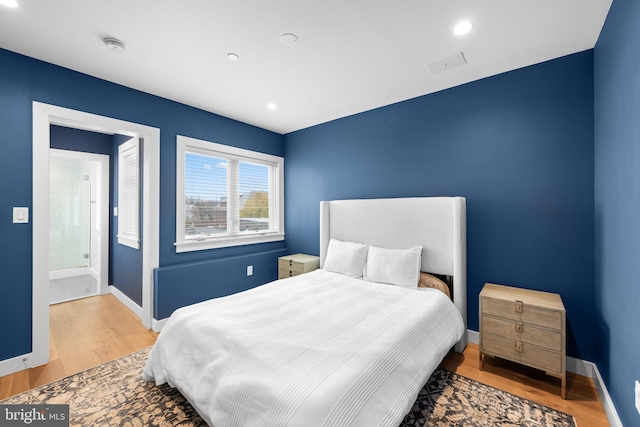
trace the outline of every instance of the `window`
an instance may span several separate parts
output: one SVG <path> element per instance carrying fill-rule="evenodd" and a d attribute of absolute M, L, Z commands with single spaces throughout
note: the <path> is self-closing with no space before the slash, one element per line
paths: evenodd
<path fill-rule="evenodd" d="M 140 142 L 138 138 L 133 138 L 118 147 L 118 230 L 117 235 L 118 243 L 138 250 L 140 246 L 139 233 L 139 161 Z"/>
<path fill-rule="evenodd" d="M 181 252 L 284 240 L 283 189 L 284 158 L 181 136 L 177 136 L 176 241 L 176 251 Z"/>

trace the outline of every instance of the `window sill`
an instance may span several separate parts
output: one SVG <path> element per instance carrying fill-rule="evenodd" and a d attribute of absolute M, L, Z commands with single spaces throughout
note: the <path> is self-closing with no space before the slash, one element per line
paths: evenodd
<path fill-rule="evenodd" d="M 134 249 L 139 249 L 140 247 L 140 241 L 131 237 L 118 235 L 117 238 L 118 243 L 121 245 L 127 246 Z"/>
<path fill-rule="evenodd" d="M 284 240 L 284 234 L 270 234 L 266 235 L 235 236 L 229 237 L 188 241 L 173 243 L 176 248 L 176 253 L 179 253 L 195 251 L 211 249 L 237 246 L 261 243 L 274 242 Z"/>

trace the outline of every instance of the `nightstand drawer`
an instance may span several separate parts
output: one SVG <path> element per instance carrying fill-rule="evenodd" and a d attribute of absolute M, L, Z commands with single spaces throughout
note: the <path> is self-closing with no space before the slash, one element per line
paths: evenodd
<path fill-rule="evenodd" d="M 307 264 L 289 259 L 279 259 L 278 264 L 278 268 L 281 269 L 285 269 L 294 271 L 299 273 L 303 273 Z"/>
<path fill-rule="evenodd" d="M 280 268 L 278 270 L 278 277 L 280 278 L 284 278 L 296 276 L 304 273 L 290 269 Z"/>
<path fill-rule="evenodd" d="M 522 321 L 522 322 L 557 330 L 562 330 L 562 312 L 551 310 L 527 304 L 517 300 L 509 300 L 484 297 L 482 304 L 482 314 L 485 314 L 508 319 Z"/>
<path fill-rule="evenodd" d="M 305 273 L 319 268 L 319 261 L 318 257 L 310 256 L 302 254 L 296 254 L 296 255 L 281 257 L 278 261 L 278 265 L 279 269 L 284 269 L 289 270 L 300 273 Z"/>
<path fill-rule="evenodd" d="M 311 255 L 301 254 L 296 254 L 287 256 L 278 258 L 278 278 L 280 279 L 294 276 L 305 273 L 310 272 L 319 268 L 319 257 Z"/>
<path fill-rule="evenodd" d="M 481 327 L 484 332 L 497 336 L 520 341 L 558 352 L 562 352 L 562 333 L 544 329 L 516 320 L 507 320 L 483 315 L 481 319 Z"/>
<path fill-rule="evenodd" d="M 547 371 L 558 373 L 563 373 L 562 360 L 562 354 L 541 348 L 534 345 L 515 340 L 506 339 L 488 334 L 484 334 L 482 338 L 482 346 L 481 351 L 500 357 L 541 369 Z"/>

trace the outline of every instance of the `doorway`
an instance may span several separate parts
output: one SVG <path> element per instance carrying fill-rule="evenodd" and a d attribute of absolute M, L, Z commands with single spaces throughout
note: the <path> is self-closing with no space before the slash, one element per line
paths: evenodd
<path fill-rule="evenodd" d="M 143 165 L 143 191 L 142 244 L 143 250 L 142 257 L 143 273 L 142 304 L 138 313 L 145 328 L 151 328 L 155 325 L 152 308 L 153 294 L 153 270 L 159 266 L 159 204 L 160 132 L 157 128 L 33 101 L 33 223 L 32 286 L 33 290 L 32 331 L 32 353 L 16 358 L 23 363 L 16 364 L 14 371 L 46 364 L 49 358 L 49 281 L 50 229 L 49 225 L 50 183 L 49 169 L 50 129 L 52 124 L 78 129 L 143 138 L 147 143 L 142 161 Z"/>
<path fill-rule="evenodd" d="M 108 279 L 108 269 L 109 262 L 108 253 L 109 159 L 107 155 L 96 154 L 66 150 L 50 149 L 50 229 L 49 288 L 50 304 L 54 304 L 104 293 L 107 291 Z"/>

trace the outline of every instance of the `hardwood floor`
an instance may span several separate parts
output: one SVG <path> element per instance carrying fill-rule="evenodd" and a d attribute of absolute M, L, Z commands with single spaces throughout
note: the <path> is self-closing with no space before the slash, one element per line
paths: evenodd
<path fill-rule="evenodd" d="M 0 378 L 0 399 L 10 396 L 101 364 L 151 345 L 156 341 L 157 334 L 142 327 L 140 320 L 112 295 L 103 295 L 50 306 L 50 334 L 51 338 L 50 361 L 47 365 L 30 369 Z M 560 383 L 558 379 L 546 376 L 539 371 L 498 359 L 487 359 L 484 372 L 478 370 L 478 345 L 468 344 L 463 354 L 450 352 L 441 364 L 442 368 L 539 403 L 574 415 L 579 427 L 609 426 L 593 382 L 588 378 L 569 373 L 567 380 L 567 400 L 559 397 Z"/>
<path fill-rule="evenodd" d="M 50 359 L 48 364 L 33 368 L 0 378 L 0 399 L 17 394 L 32 388 L 51 382 L 109 361 L 149 346 L 156 342 L 157 334 L 144 328 L 139 318 L 112 295 L 108 294 L 63 303 L 50 306 Z"/>
<path fill-rule="evenodd" d="M 560 380 L 546 375 L 543 372 L 501 359 L 487 358 L 484 371 L 480 371 L 478 361 L 478 346 L 474 344 L 468 344 L 463 354 L 450 352 L 439 366 L 444 369 L 533 401 L 573 415 L 579 427 L 592 427 L 609 426 L 594 383 L 592 379 L 567 372 L 567 397 L 564 401 L 560 396 Z"/>

